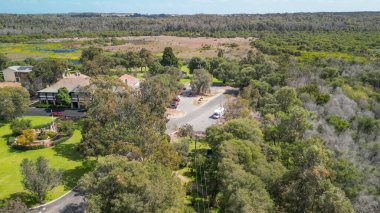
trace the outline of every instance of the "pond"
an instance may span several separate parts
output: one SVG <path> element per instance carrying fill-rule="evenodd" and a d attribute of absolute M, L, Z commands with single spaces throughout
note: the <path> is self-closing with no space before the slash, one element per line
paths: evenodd
<path fill-rule="evenodd" d="M 73 48 L 68 48 L 70 49 L 40 49 L 40 51 L 45 52 L 61 53 L 69 53 L 74 52 L 77 50 Z"/>

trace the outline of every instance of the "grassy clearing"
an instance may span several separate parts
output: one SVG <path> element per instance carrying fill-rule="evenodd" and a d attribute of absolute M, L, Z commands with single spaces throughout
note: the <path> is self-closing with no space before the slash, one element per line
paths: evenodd
<path fill-rule="evenodd" d="M 77 60 L 79 59 L 81 54 L 81 50 L 74 47 L 69 44 L 71 43 L 10 43 L 4 44 L 0 44 L 0 52 L 5 54 L 9 58 L 12 60 L 23 60 L 29 57 L 38 58 L 54 58 L 58 59 Z M 72 52 L 53 52 L 53 50 L 66 50 L 72 48 L 76 50 Z"/>
<path fill-rule="evenodd" d="M 61 144 L 51 148 L 42 149 L 38 150 L 20 151 L 11 150 L 6 143 L 7 139 L 11 133 L 9 124 L 4 124 L 0 126 L 0 200 L 19 197 L 29 205 L 35 205 L 35 199 L 31 196 L 29 192 L 25 191 L 21 182 L 22 178 L 20 172 L 20 163 L 24 158 L 28 158 L 34 160 L 41 156 L 45 157 L 49 162 L 52 167 L 62 169 L 64 170 L 63 179 L 63 184 L 50 191 L 46 197 L 46 201 L 52 200 L 60 196 L 75 186 L 79 178 L 87 171 L 85 167 L 82 166 L 83 158 L 77 151 L 77 146 L 81 139 L 80 130 L 77 129 L 69 140 Z M 51 123 L 51 117 L 46 117 L 35 116 L 31 117 L 23 117 L 26 119 L 32 120 L 32 125 L 36 127 L 45 125 Z"/>

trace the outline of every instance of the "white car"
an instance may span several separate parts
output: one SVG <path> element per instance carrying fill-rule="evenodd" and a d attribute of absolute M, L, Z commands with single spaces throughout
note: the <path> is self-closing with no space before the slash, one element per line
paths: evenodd
<path fill-rule="evenodd" d="M 213 116 L 212 114 L 212 118 L 217 119 L 221 118 L 224 114 L 225 110 L 224 107 L 221 107 L 215 110 Z"/>

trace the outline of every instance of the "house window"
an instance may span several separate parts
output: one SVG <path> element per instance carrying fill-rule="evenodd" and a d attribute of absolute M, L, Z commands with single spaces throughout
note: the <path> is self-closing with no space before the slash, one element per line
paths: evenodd
<path fill-rule="evenodd" d="M 18 77 L 16 77 L 16 82 L 20 82 L 20 78 Z"/>

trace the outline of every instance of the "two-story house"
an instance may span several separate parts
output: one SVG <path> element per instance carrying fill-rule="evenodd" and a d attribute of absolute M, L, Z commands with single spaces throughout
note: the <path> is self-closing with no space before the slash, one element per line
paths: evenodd
<path fill-rule="evenodd" d="M 86 100 L 87 96 L 81 92 L 81 88 L 90 85 L 90 77 L 87 76 L 79 73 L 75 73 L 77 74 L 71 74 L 66 76 L 62 79 L 61 79 L 54 84 L 42 90 L 38 91 L 38 98 L 39 96 L 40 103 L 52 104 L 56 105 L 56 97 L 60 88 L 62 88 L 66 87 L 71 97 L 71 107 L 74 108 L 81 108 Z"/>

